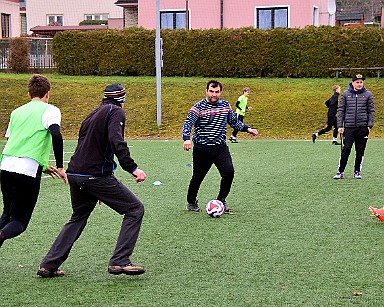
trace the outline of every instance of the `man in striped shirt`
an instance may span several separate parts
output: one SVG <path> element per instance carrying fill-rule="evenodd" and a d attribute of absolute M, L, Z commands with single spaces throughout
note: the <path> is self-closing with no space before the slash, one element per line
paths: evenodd
<path fill-rule="evenodd" d="M 216 166 L 221 176 L 220 188 L 217 199 L 224 203 L 225 212 L 229 213 L 230 209 L 226 202 L 226 198 L 229 194 L 234 176 L 234 168 L 228 146 L 226 144 L 226 129 L 228 124 L 233 128 L 240 131 L 249 133 L 254 136 L 258 136 L 258 131 L 239 121 L 232 109 L 228 101 L 220 99 L 222 92 L 222 84 L 215 80 L 211 80 L 207 83 L 206 90 L 206 97 L 194 105 L 189 111 L 183 126 L 182 131 L 184 143 L 183 146 L 184 150 L 189 151 L 193 145 L 193 174 L 189 185 L 187 197 L 187 210 L 197 212 L 200 210 L 197 199 L 197 195 L 201 184 L 206 175 L 213 164 Z M 195 129 L 191 140 L 191 135 L 192 127 Z"/>

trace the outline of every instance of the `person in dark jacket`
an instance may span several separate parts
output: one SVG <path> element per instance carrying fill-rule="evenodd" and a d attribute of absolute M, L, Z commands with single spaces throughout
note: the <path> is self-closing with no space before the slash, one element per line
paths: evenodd
<path fill-rule="evenodd" d="M 344 173 L 353 144 L 355 144 L 355 148 L 356 154 L 354 168 L 354 179 L 361 179 L 361 173 L 365 150 L 369 134 L 374 124 L 375 108 L 373 94 L 363 86 L 365 78 L 361 74 L 357 74 L 352 77 L 352 81 L 349 85 L 347 90 L 342 93 L 338 110 L 338 119 L 337 124 L 339 133 L 343 134 L 344 142 L 342 149 L 337 172 L 333 179 L 341 179 L 344 177 Z"/>
<path fill-rule="evenodd" d="M 145 181 L 146 177 L 145 172 L 139 169 L 136 163 L 131 157 L 127 144 L 124 140 L 124 132 L 126 117 L 123 110 L 126 94 L 125 88 L 121 84 L 115 83 L 107 86 L 104 92 L 104 97 L 100 106 L 89 114 L 83 122 L 80 128 L 77 148 L 68 165 L 67 174 L 70 187 L 71 199 L 73 212 L 70 221 L 66 223 L 47 254 L 42 261 L 37 274 L 42 277 L 55 277 L 64 275 L 63 271 L 58 268 L 67 258 L 75 241 L 79 238 L 91 213 L 99 200 L 120 214 L 124 216 L 120 232 L 113 255 L 109 261 L 108 273 L 115 274 L 139 275 L 145 272 L 143 267 L 132 264 L 130 258 L 138 237 L 144 212 L 144 207 L 140 200 L 123 184 L 113 175 L 117 165 L 113 159 L 115 154 L 123 170 L 132 174 L 137 182 Z"/>
<path fill-rule="evenodd" d="M 327 118 L 328 116 L 327 122 L 327 126 L 319 131 L 313 134 L 312 135 L 312 141 L 315 142 L 316 138 L 321 135 L 326 133 L 332 129 L 332 127 L 334 127 L 332 144 L 335 145 L 341 145 L 337 140 L 338 133 L 337 122 L 337 117 L 336 117 L 338 105 L 338 100 L 341 89 L 339 85 L 334 85 L 333 88 L 333 93 L 332 97 L 328 99 L 325 103 L 325 104 L 328 109 Z"/>

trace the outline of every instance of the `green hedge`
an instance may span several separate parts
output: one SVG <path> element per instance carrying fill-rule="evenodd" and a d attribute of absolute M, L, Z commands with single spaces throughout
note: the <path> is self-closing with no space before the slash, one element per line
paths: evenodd
<path fill-rule="evenodd" d="M 8 61 L 8 68 L 9 68 L 11 72 L 18 73 L 25 73 L 29 71 L 29 60 L 28 55 L 29 45 L 27 39 L 26 39 L 22 37 L 16 37 L 18 38 L 14 38 L 10 39 L 10 51 Z"/>
<path fill-rule="evenodd" d="M 60 33 L 54 37 L 53 49 L 54 57 L 57 67 L 59 73 L 71 75 L 155 75 L 154 56 L 154 45 L 155 33 L 152 31 L 146 31 L 142 29 L 129 30 L 100 30 L 84 32 L 70 31 Z"/>
<path fill-rule="evenodd" d="M 108 20 L 84 20 L 79 23 L 79 26 L 88 25 L 108 25 Z"/>
<path fill-rule="evenodd" d="M 164 57 L 162 74 L 166 76 L 239 77 L 326 77 L 334 75 L 329 67 L 361 67 L 384 66 L 384 31 L 376 27 L 342 28 L 327 26 L 317 27 L 311 26 L 303 29 L 285 29 L 281 28 L 265 31 L 253 28 L 194 30 L 162 30 Z M 83 32 L 62 32 L 55 36 L 54 43 L 54 57 L 60 73 L 72 75 L 134 75 L 151 76 L 155 75 L 155 31 L 141 28 L 131 28 L 122 30 L 106 30 Z M 376 72 L 366 72 L 374 76 Z"/>

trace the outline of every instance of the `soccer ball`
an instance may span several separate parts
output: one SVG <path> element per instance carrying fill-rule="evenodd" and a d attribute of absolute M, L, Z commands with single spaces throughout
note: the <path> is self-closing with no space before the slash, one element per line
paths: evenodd
<path fill-rule="evenodd" d="M 222 202 L 218 200 L 212 200 L 208 202 L 206 206 L 206 211 L 208 215 L 214 218 L 215 217 L 220 217 L 224 212 L 224 206 Z"/>

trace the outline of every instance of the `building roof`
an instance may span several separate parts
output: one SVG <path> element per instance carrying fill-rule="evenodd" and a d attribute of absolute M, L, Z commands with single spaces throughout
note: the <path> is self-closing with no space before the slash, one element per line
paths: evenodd
<path fill-rule="evenodd" d="M 138 0 L 117 0 L 114 4 L 121 7 L 134 6 L 138 6 Z"/>
<path fill-rule="evenodd" d="M 35 35 L 54 36 L 56 33 L 64 31 L 80 31 L 99 30 L 108 29 L 108 25 L 84 25 L 82 26 L 36 26 L 30 29 L 33 33 L 33 35 Z"/>
<path fill-rule="evenodd" d="M 337 21 L 350 20 L 359 20 L 364 19 L 364 13 L 343 12 L 338 12 L 335 17 Z"/>

